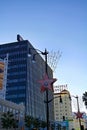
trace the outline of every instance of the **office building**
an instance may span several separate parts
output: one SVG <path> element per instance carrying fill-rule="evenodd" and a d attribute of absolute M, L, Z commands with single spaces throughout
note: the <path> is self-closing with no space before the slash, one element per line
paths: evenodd
<path fill-rule="evenodd" d="M 21 35 L 17 35 L 18 40 L 17 42 L 1 44 L 0 47 L 0 58 L 3 59 L 8 55 L 8 62 L 7 75 L 6 94 L 6 99 L 15 103 L 20 104 L 18 103 L 23 103 L 25 107 L 25 110 L 26 114 L 39 118 L 43 120 L 46 120 L 46 105 L 44 102 L 46 96 L 44 91 L 44 93 L 41 93 L 40 90 L 40 85 L 38 82 L 39 80 L 43 78 L 43 76 L 45 73 L 45 63 L 42 57 L 32 45 L 28 40 L 24 40 L 19 36 Z M 49 107 L 49 115 L 50 119 L 53 119 L 53 102 L 52 102 L 48 105 L 51 105 L 51 107 Z M 53 77 L 53 73 L 51 68 L 48 66 L 47 66 L 49 78 L 51 78 Z M 49 91 L 49 98 L 52 98 L 53 95 L 51 91 Z M 36 61 L 34 64 L 32 61 L 33 56 L 35 56 Z M 30 58 L 29 54 L 29 51 L 31 51 L 32 55 Z"/>

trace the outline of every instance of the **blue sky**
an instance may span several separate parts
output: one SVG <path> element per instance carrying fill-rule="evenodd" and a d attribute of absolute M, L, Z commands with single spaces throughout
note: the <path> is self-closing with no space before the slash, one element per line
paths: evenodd
<path fill-rule="evenodd" d="M 13 0 L 15 1 L 9 0 L 2 0 L 4 1 L 0 1 L 0 43 L 5 43 L 12 42 L 16 41 L 16 37 L 19 33 L 23 38 L 28 40 L 32 43 L 34 47 L 44 51 L 45 47 L 50 53 L 52 50 L 57 52 L 59 49 L 62 53 L 62 55 L 57 65 L 57 67 L 54 73 L 54 76 L 58 79 L 56 83 L 57 85 L 62 84 L 68 84 L 68 88 L 71 94 L 81 96 L 87 90 L 87 40 L 86 35 L 87 37 L 87 0 L 21 0 Z"/>

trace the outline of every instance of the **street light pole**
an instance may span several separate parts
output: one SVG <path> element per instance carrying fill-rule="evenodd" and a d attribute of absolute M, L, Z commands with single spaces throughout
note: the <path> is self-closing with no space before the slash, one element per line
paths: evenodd
<path fill-rule="evenodd" d="M 78 96 L 76 96 L 77 101 L 78 113 L 80 113 L 79 105 Z M 80 130 L 81 130 L 81 121 L 79 116 L 79 120 Z"/>
<path fill-rule="evenodd" d="M 77 102 L 78 114 L 80 114 L 79 103 L 78 96 L 72 96 L 77 99 Z M 81 122 L 80 115 L 78 115 L 79 122 L 80 130 L 82 130 L 81 126 Z"/>
<path fill-rule="evenodd" d="M 29 52 L 28 56 L 30 57 L 31 56 L 31 52 L 30 49 L 32 49 L 38 51 L 36 54 L 33 54 L 34 58 L 33 56 L 33 61 L 35 61 L 35 55 L 40 54 L 44 55 L 45 57 L 45 75 L 43 80 L 37 81 L 42 84 L 41 89 L 41 91 L 44 91 L 42 92 L 46 91 L 46 102 L 45 100 L 46 106 L 46 114 L 47 126 L 47 130 L 49 130 L 49 102 L 51 102 L 51 100 L 49 100 L 49 95 L 48 90 L 52 90 L 53 92 L 53 85 L 52 87 L 53 83 L 58 79 L 54 78 L 49 79 L 48 73 L 48 69 L 47 56 L 48 52 L 45 48 L 45 51 L 43 52 L 38 49 L 30 48 L 29 47 Z M 41 53 L 38 53 L 39 52 Z"/>
<path fill-rule="evenodd" d="M 49 104 L 48 97 L 48 89 L 46 89 L 46 114 L 47 126 L 47 130 L 49 130 L 49 105 L 48 102 Z M 47 55 L 48 53 L 46 49 L 45 48 L 45 52 L 42 54 L 45 55 L 45 72 L 48 76 L 47 65 Z"/>

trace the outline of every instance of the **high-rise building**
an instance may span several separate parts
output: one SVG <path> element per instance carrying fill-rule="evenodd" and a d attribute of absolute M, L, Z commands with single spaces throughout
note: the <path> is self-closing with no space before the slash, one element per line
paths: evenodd
<path fill-rule="evenodd" d="M 34 117 L 36 117 L 45 120 L 46 118 L 46 104 L 44 103 L 45 97 L 46 96 L 45 92 L 43 93 L 40 92 L 40 85 L 38 82 L 39 80 L 43 78 L 43 76 L 45 73 L 45 63 L 43 58 L 42 57 L 32 45 L 28 40 L 23 40 L 19 35 L 19 38 L 17 42 L 1 44 L 0 47 L 0 58 L 3 59 L 5 58 L 8 53 L 8 60 L 7 77 L 6 94 L 6 99 L 15 103 L 20 104 L 18 103 L 22 103 L 26 106 L 25 107 L 26 114 L 28 114 Z M 52 102 L 48 105 L 51 105 L 51 107 L 49 107 L 49 117 L 52 121 L 53 117 L 53 107 L 52 103 L 54 102 Z M 47 66 L 49 78 L 51 78 L 53 77 L 53 73 L 51 68 L 48 66 Z M 32 62 L 32 57 L 34 55 L 36 60 L 36 64 Z M 52 98 L 53 94 L 50 90 L 49 93 L 49 98 Z M 30 58 L 29 55 L 29 49 L 31 49 L 32 56 Z"/>

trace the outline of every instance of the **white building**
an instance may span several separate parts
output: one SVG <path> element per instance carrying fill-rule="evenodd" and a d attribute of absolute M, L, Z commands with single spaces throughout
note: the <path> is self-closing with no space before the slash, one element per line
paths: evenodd
<path fill-rule="evenodd" d="M 24 120 L 25 108 L 23 104 L 19 104 L 19 105 L 15 103 L 2 99 L 0 99 L 0 118 L 1 116 L 4 112 L 5 112 L 9 111 L 13 113 L 16 119 L 17 118 L 18 118 L 19 122 Z M 1 120 L 0 119 L 0 124 L 1 124 Z M 1 128 L 1 125 L 0 126 Z"/>

